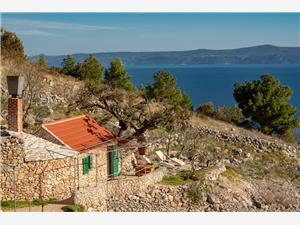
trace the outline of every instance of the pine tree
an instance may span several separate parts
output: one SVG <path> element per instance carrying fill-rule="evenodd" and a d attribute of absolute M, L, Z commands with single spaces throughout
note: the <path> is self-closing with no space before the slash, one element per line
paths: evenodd
<path fill-rule="evenodd" d="M 154 74 L 154 83 L 145 87 L 146 95 L 150 98 L 158 100 L 158 101 L 163 100 L 168 100 L 171 104 L 180 106 L 180 107 L 191 110 L 192 106 L 189 96 L 177 87 L 176 82 L 176 78 L 169 72 L 163 71 L 165 70 L 160 70 L 160 71 Z"/>
<path fill-rule="evenodd" d="M 22 62 L 26 60 L 26 58 L 24 52 L 24 47 L 22 42 L 15 33 L 7 31 L 2 28 L 1 29 L 1 56 L 4 58 L 13 59 L 17 62 L 20 61 Z"/>
<path fill-rule="evenodd" d="M 64 58 L 61 64 L 63 68 L 62 67 L 62 72 L 67 75 L 74 75 L 76 62 L 74 57 L 71 55 L 67 55 L 66 58 Z"/>
<path fill-rule="evenodd" d="M 234 97 L 238 104 L 238 107 L 241 108 L 243 114 L 252 122 L 253 126 L 259 128 L 263 133 L 270 134 L 277 134 L 282 135 L 288 133 L 294 128 L 300 125 L 299 119 L 295 118 L 297 111 L 298 110 L 288 102 L 292 95 L 292 91 L 290 87 L 281 85 L 279 81 L 275 79 L 272 75 L 262 75 L 260 80 L 256 80 L 242 84 L 236 83 L 234 86 Z"/>
<path fill-rule="evenodd" d="M 82 79 L 85 80 L 85 79 L 94 81 L 98 83 L 101 81 L 104 68 L 104 67 L 94 56 L 90 54 L 86 60 L 76 66 L 76 76 L 77 76 Z"/>
<path fill-rule="evenodd" d="M 122 65 L 122 63 L 121 59 L 117 58 L 111 62 L 110 65 L 109 69 L 105 71 L 105 73 L 104 82 L 109 85 L 114 87 L 126 89 L 124 90 L 132 90 L 134 89 L 134 85 L 130 82 L 131 78 L 128 74 L 128 70 Z"/>

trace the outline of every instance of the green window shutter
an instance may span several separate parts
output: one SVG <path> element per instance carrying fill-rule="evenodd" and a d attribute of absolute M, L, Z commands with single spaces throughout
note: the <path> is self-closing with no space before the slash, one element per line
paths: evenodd
<path fill-rule="evenodd" d="M 112 152 L 114 153 L 113 156 L 113 173 L 114 177 L 118 176 L 118 169 L 119 171 L 118 165 L 119 163 L 117 151 Z"/>
<path fill-rule="evenodd" d="M 89 168 L 88 157 L 86 157 L 82 159 L 83 173 L 83 174 L 87 174 L 89 172 Z"/>

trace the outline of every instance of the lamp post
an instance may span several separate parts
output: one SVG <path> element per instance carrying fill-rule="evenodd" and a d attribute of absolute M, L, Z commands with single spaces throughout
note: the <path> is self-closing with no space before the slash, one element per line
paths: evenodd
<path fill-rule="evenodd" d="M 9 95 L 11 96 L 8 101 L 8 129 L 17 132 L 22 132 L 23 124 L 23 101 L 22 97 L 24 82 L 24 77 L 22 76 L 7 76 L 7 83 Z"/>
<path fill-rule="evenodd" d="M 23 88 L 24 84 L 24 77 L 22 76 L 7 76 L 7 80 L 8 90 L 9 94 L 14 98 L 18 97 L 22 97 Z"/>

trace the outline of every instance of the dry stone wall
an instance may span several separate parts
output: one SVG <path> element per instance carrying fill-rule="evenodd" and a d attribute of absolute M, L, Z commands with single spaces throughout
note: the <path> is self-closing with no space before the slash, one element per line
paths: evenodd
<path fill-rule="evenodd" d="M 83 205 L 87 211 L 94 211 L 103 212 L 107 211 L 107 207 L 106 200 L 107 199 L 106 190 L 107 187 L 105 181 L 104 183 L 98 184 L 98 186 L 93 188 L 89 188 L 78 190 L 74 196 L 74 203 L 77 204 Z"/>
<path fill-rule="evenodd" d="M 83 205 L 89 211 L 108 211 L 107 204 L 111 204 L 110 203 L 112 199 L 123 199 L 136 194 L 144 192 L 148 187 L 162 180 L 163 176 L 167 174 L 166 168 L 159 168 L 153 172 L 148 174 L 141 177 L 134 177 L 136 176 L 125 178 L 121 177 L 117 179 L 106 182 L 100 183 L 97 187 L 88 189 L 83 189 L 76 192 L 74 199 L 74 203 Z"/>
<path fill-rule="evenodd" d="M 34 161 L 26 162 L 25 159 L 23 140 L 17 137 L 12 136 L 8 138 L 1 138 L 0 149 L 0 162 L 5 165 L 16 165 L 15 170 L 6 166 L 1 166 L 1 197 L 6 200 L 14 198 L 14 183 L 16 188 L 16 197 L 18 200 L 27 199 L 48 199 L 52 198 L 59 199 L 63 199 L 71 197 L 77 184 L 76 185 L 76 180 L 77 173 L 75 164 L 76 162 L 74 158 L 68 157 L 44 161 Z"/>
<path fill-rule="evenodd" d="M 279 141 L 272 141 L 261 138 L 257 136 L 250 136 L 238 134 L 231 134 L 217 130 L 206 127 L 196 126 L 191 125 L 191 129 L 196 129 L 205 137 L 211 137 L 222 141 L 229 142 L 233 144 L 244 144 L 254 148 L 259 151 L 271 151 L 280 149 L 284 151 L 291 156 L 293 156 L 300 152 L 300 145 L 295 145 L 289 144 Z M 157 149 L 162 149 L 166 148 L 168 142 L 170 141 L 172 146 L 175 145 L 180 138 L 178 138 L 178 134 L 175 134 L 171 140 L 162 138 L 157 142 L 151 143 L 148 148 L 148 151 L 151 152 Z"/>
<path fill-rule="evenodd" d="M 261 138 L 253 136 L 248 136 L 237 134 L 230 134 L 220 131 L 205 127 L 196 127 L 203 136 L 210 136 L 220 140 L 229 142 L 234 143 L 244 144 L 250 146 L 259 151 L 269 151 L 281 149 L 290 154 L 293 155 L 300 151 L 300 146 L 298 145 L 292 145 L 286 144 L 281 142 L 271 141 Z"/>
<path fill-rule="evenodd" d="M 194 204 L 192 204 L 188 197 L 187 193 L 188 187 L 187 185 L 174 186 L 158 185 L 150 185 L 142 192 L 140 192 L 129 195 L 118 197 L 120 196 L 113 196 L 107 200 L 107 211 L 128 212 L 165 212 L 188 211 L 197 211 Z"/>

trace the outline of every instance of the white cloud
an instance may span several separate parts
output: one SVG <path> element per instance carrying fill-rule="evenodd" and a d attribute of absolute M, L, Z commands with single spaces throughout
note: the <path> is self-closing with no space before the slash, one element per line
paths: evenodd
<path fill-rule="evenodd" d="M 125 29 L 121 27 L 109 26 L 103 26 L 91 25 L 72 23 L 57 22 L 51 21 L 30 20 L 20 19 L 16 19 L 8 18 L 6 19 L 2 19 L 2 23 L 4 27 L 17 27 L 22 28 L 26 27 L 43 29 L 64 30 L 122 30 Z"/>
<path fill-rule="evenodd" d="M 37 30 L 22 30 L 24 31 L 20 30 L 22 31 L 17 31 L 17 34 L 21 35 L 36 36 L 57 36 L 51 33 Z"/>

